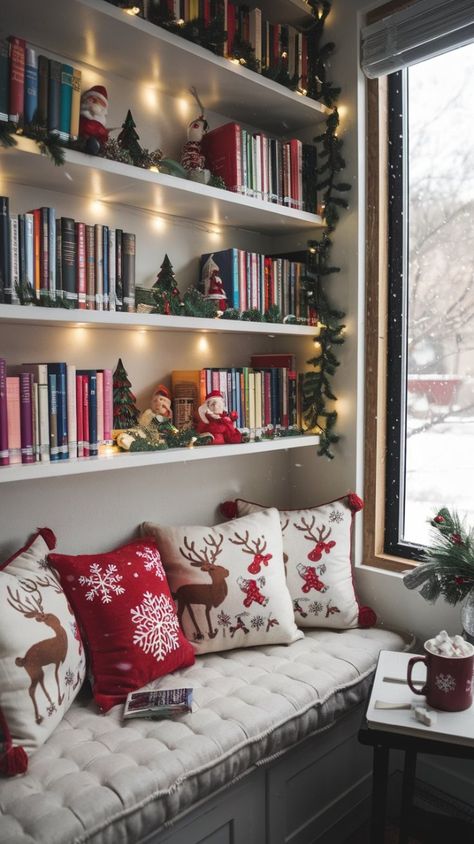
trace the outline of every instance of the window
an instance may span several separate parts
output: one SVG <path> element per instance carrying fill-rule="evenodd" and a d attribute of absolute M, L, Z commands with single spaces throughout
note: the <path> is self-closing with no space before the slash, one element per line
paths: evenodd
<path fill-rule="evenodd" d="M 429 541 L 429 517 L 443 504 L 473 518 L 474 509 L 474 47 L 465 37 L 458 48 L 450 42 L 448 52 L 417 58 L 416 63 L 369 83 L 368 277 L 367 350 L 368 394 L 366 420 L 367 461 L 365 561 L 405 569 L 407 558 L 417 559 L 421 546 Z M 413 10 L 424 2 L 413 3 Z"/>

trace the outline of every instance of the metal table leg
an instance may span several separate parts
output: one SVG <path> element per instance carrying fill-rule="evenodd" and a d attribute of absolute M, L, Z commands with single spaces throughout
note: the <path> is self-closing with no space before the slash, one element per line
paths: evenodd
<path fill-rule="evenodd" d="M 413 750 L 407 750 L 405 753 L 405 758 L 403 778 L 402 799 L 399 838 L 399 844 L 408 844 L 410 821 L 412 814 L 412 807 L 415 784 L 417 753 Z"/>
<path fill-rule="evenodd" d="M 389 748 L 374 744 L 373 771 L 372 794 L 371 827 L 370 830 L 370 844 L 383 844 L 386 816 L 389 752 Z"/>

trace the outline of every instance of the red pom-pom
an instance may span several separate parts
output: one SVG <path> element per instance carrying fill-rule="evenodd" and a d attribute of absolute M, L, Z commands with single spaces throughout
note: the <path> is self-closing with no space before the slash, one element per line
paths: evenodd
<path fill-rule="evenodd" d="M 46 527 L 42 528 L 38 528 L 38 532 L 42 537 L 45 541 L 49 549 L 49 550 L 53 550 L 56 546 L 56 537 L 54 533 L 51 529 Z"/>
<path fill-rule="evenodd" d="M 223 516 L 230 520 L 236 518 L 238 515 L 238 511 L 237 502 L 234 500 L 230 500 L 224 502 L 220 504 L 219 509 Z"/>
<path fill-rule="evenodd" d="M 352 512 L 357 512 L 363 509 L 364 503 L 362 499 L 356 494 L 356 493 L 352 492 L 348 494 L 347 499 L 348 505 Z"/>
<path fill-rule="evenodd" d="M 453 544 L 458 545 L 463 545 L 463 541 L 461 536 L 457 533 L 453 533 L 450 537 L 450 540 Z"/>
<path fill-rule="evenodd" d="M 0 771 L 7 776 L 13 776 L 25 773 L 28 767 L 28 757 L 23 747 L 16 747 L 10 746 L 3 754 L 0 760 Z"/>
<path fill-rule="evenodd" d="M 445 518 L 443 516 L 439 515 L 438 515 L 434 517 L 433 522 L 437 524 L 442 524 L 445 522 Z"/>
<path fill-rule="evenodd" d="M 358 622 L 359 627 L 364 628 L 368 628 L 372 627 L 376 624 L 377 618 L 376 614 L 370 607 L 366 606 L 359 607 Z"/>

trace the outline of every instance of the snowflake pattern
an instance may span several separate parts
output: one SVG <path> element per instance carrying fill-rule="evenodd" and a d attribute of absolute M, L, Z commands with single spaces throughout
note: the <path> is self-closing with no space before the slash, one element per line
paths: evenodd
<path fill-rule="evenodd" d="M 47 707 L 47 711 L 48 717 L 50 717 L 56 713 L 56 705 L 53 703 L 52 703 Z"/>
<path fill-rule="evenodd" d="M 259 615 L 252 617 L 250 624 L 251 624 L 251 627 L 258 631 L 263 627 L 265 623 L 265 619 L 260 615 Z"/>
<path fill-rule="evenodd" d="M 344 514 L 340 512 L 333 510 L 329 515 L 329 521 L 335 523 L 339 523 L 343 521 L 344 519 Z"/>
<path fill-rule="evenodd" d="M 172 603 L 168 597 L 162 594 L 158 596 L 148 591 L 143 594 L 143 602 L 138 606 L 130 610 L 133 623 L 138 625 L 133 637 L 133 644 L 137 645 L 146 653 L 151 653 L 157 661 L 164 660 L 168 654 L 179 647 L 179 624 Z"/>
<path fill-rule="evenodd" d="M 143 551 L 136 551 L 137 556 L 143 559 L 145 570 L 149 572 L 154 572 L 156 577 L 163 581 L 166 578 L 160 556 L 157 550 L 150 547 L 145 547 Z"/>
<path fill-rule="evenodd" d="M 69 669 L 67 669 L 64 679 L 66 687 L 67 686 L 73 685 L 72 684 L 74 680 L 74 676 L 73 672 Z"/>
<path fill-rule="evenodd" d="M 38 567 L 43 570 L 50 571 L 50 567 L 46 558 L 47 557 L 42 557 L 38 562 Z"/>
<path fill-rule="evenodd" d="M 324 607 L 322 603 L 317 601 L 315 601 L 310 604 L 308 608 L 309 612 L 313 614 L 318 615 L 323 611 Z"/>
<path fill-rule="evenodd" d="M 456 686 L 456 680 L 452 675 L 448 674 L 438 674 L 435 678 L 435 684 L 439 690 L 445 693 L 449 693 L 455 690 Z"/>
<path fill-rule="evenodd" d="M 86 594 L 86 600 L 93 601 L 96 596 L 100 596 L 103 604 L 111 603 L 112 599 L 111 593 L 118 595 L 124 594 L 125 590 L 119 583 L 123 578 L 122 575 L 117 574 L 117 568 L 115 564 L 109 564 L 104 572 L 101 565 L 98 563 L 90 564 L 90 577 L 79 576 L 79 584 L 92 587 Z"/>

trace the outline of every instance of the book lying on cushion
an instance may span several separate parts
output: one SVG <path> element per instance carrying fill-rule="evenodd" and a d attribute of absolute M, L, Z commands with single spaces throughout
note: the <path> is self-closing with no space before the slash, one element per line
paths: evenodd
<path fill-rule="evenodd" d="M 146 717 L 158 719 L 167 718 L 172 718 L 178 715 L 192 712 L 192 688 L 178 688 L 176 689 L 140 689 L 128 694 L 124 707 L 123 718 Z"/>

